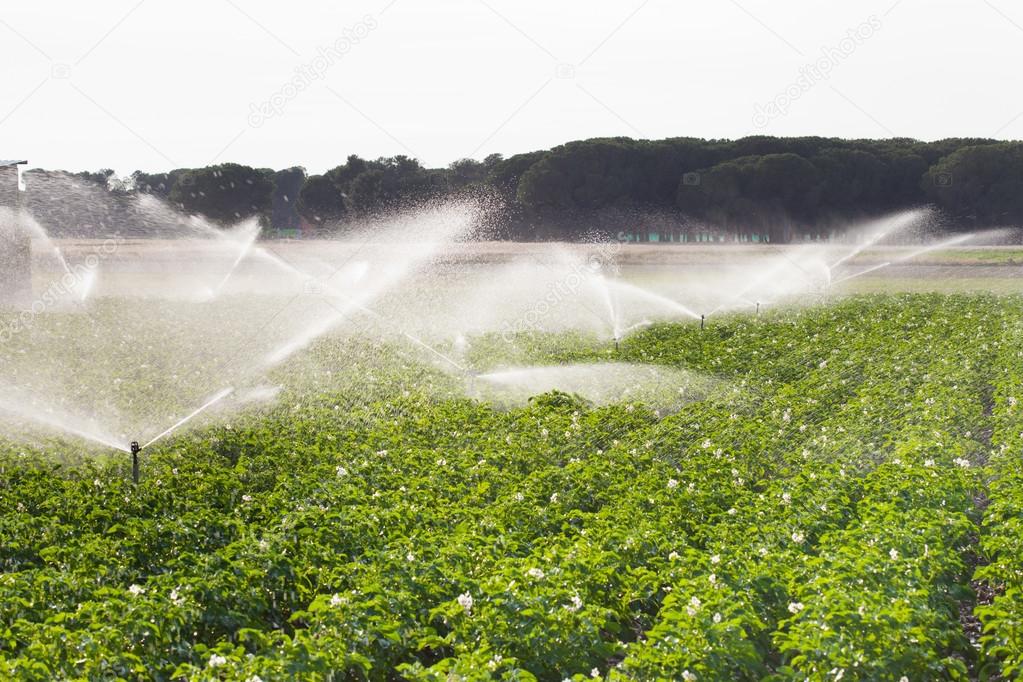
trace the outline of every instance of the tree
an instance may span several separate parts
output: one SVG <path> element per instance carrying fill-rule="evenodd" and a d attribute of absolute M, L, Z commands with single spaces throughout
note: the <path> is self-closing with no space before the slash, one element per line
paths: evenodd
<path fill-rule="evenodd" d="M 337 185 L 326 175 L 313 175 L 306 179 L 300 191 L 297 209 L 300 215 L 318 224 L 325 223 L 333 223 L 341 219 L 346 213 L 343 195 Z"/>
<path fill-rule="evenodd" d="M 292 167 L 275 173 L 273 177 L 273 189 L 271 199 L 271 223 L 273 227 L 283 229 L 300 227 L 300 217 L 297 207 L 299 196 L 306 179 L 305 169 L 300 167 Z"/>
<path fill-rule="evenodd" d="M 810 160 L 820 173 L 821 183 L 820 203 L 824 209 L 830 212 L 852 215 L 875 208 L 881 204 L 884 189 L 888 174 L 888 167 L 873 154 L 865 151 L 836 148 L 829 148 L 822 151 Z"/>
<path fill-rule="evenodd" d="M 820 172 L 810 161 L 796 154 L 785 153 L 744 157 L 724 162 L 699 172 L 696 180 L 683 179 L 679 185 L 677 201 L 679 208 L 732 229 L 765 229 L 770 233 L 772 241 L 784 241 L 789 223 L 810 220 L 818 206 L 821 184 Z"/>
<path fill-rule="evenodd" d="M 1023 222 L 1023 143 L 1006 143 L 996 145 L 971 146 L 957 150 L 931 167 L 921 181 L 922 188 L 929 198 L 957 218 L 989 226 Z"/>
<path fill-rule="evenodd" d="M 185 171 L 177 179 L 169 194 L 169 199 L 189 212 L 201 214 L 222 223 L 230 223 L 256 215 L 265 217 L 269 214 L 273 189 L 272 171 L 230 163 Z"/>
<path fill-rule="evenodd" d="M 163 198 L 167 198 L 171 191 L 179 176 L 186 172 L 188 169 L 178 169 L 163 173 L 146 173 L 137 169 L 131 176 L 136 193 L 151 194 Z"/>
<path fill-rule="evenodd" d="M 484 179 L 487 169 L 483 163 L 470 158 L 462 158 L 451 163 L 448 168 L 451 187 L 460 187 L 480 182 Z"/>

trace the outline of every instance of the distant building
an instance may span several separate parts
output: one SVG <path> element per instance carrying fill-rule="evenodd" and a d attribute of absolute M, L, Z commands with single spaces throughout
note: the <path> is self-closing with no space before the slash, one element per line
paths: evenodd
<path fill-rule="evenodd" d="M 22 183 L 20 167 L 28 161 L 10 160 L 0 160 L 0 304 L 19 304 L 29 297 L 31 290 L 31 243 L 29 235 L 23 228 L 19 215 L 22 208 L 24 187 Z"/>

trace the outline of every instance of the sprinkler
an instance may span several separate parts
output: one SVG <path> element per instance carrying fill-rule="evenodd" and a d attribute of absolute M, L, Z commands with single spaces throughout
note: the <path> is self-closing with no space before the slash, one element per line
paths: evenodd
<path fill-rule="evenodd" d="M 701 313 L 700 320 L 700 328 L 702 331 L 705 327 L 705 315 Z"/>
<path fill-rule="evenodd" d="M 132 473 L 133 483 L 137 485 L 139 482 L 139 460 L 138 456 L 141 451 L 141 447 L 137 441 L 133 441 L 130 445 L 130 448 L 132 456 Z"/>
<path fill-rule="evenodd" d="M 620 339 L 621 338 L 616 335 L 614 338 L 614 347 L 616 352 L 620 352 Z"/>
<path fill-rule="evenodd" d="M 761 305 L 759 301 L 757 301 L 755 305 L 756 305 L 756 316 L 759 316 L 760 312 L 760 305 Z"/>

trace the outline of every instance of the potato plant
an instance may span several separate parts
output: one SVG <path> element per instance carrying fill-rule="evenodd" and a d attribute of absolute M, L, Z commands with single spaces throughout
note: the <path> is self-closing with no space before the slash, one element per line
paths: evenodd
<path fill-rule="evenodd" d="M 716 319 L 706 326 L 661 323 L 626 338 L 620 348 L 575 334 L 476 339 L 468 358 L 479 371 L 521 362 L 635 362 L 682 369 L 715 379 L 719 388 L 670 407 L 622 400 L 599 406 L 560 391 L 538 395 L 521 405 L 494 404 L 461 394 L 457 381 L 392 346 L 355 350 L 351 339 L 326 340 L 281 370 L 281 380 L 296 376 L 272 406 L 212 421 L 144 453 L 142 482 L 133 487 L 125 455 L 100 456 L 67 438 L 0 444 L 0 676 L 5 679 L 244 680 L 652 680 L 945 680 L 1023 676 L 1023 340 L 1023 301 L 991 296 L 904 295 L 850 298 L 833 305 Z"/>

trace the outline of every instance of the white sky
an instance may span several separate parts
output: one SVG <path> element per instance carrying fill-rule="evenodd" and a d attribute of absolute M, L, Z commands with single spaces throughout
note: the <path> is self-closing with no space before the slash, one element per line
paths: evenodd
<path fill-rule="evenodd" d="M 320 173 L 355 153 L 372 158 L 405 152 L 431 166 L 443 166 L 460 157 L 518 153 L 594 136 L 733 138 L 749 134 L 940 138 L 954 136 L 1023 138 L 1023 97 L 1018 76 L 1023 57 L 1023 7 L 1009 0 L 785 0 L 631 0 L 611 1 L 501 0 L 104 0 L 0 0 L 0 157 L 27 157 L 33 166 L 78 170 L 111 167 L 122 173 L 231 161 L 276 168 L 299 165 Z M 312 64 L 318 47 L 329 45 L 370 16 L 375 27 L 315 81 L 257 127 L 250 125 L 250 107 L 280 91 L 299 67 Z M 799 78 L 799 72 L 872 16 L 879 29 L 834 62 L 831 76 L 802 89 L 784 114 L 754 126 L 754 105 L 771 101 Z"/>

